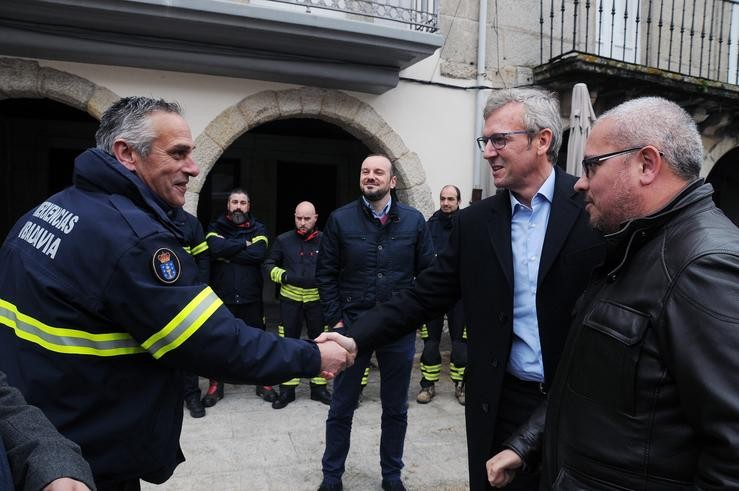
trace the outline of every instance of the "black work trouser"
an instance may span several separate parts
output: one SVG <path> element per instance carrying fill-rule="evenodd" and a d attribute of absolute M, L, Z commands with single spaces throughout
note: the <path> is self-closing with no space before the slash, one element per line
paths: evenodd
<path fill-rule="evenodd" d="M 422 375 L 421 386 L 426 387 L 432 385 L 439 380 L 439 376 L 441 365 L 440 345 L 443 327 L 444 316 L 430 321 L 426 325 L 427 336 L 424 340 L 424 348 L 420 359 Z M 467 364 L 467 344 L 464 336 L 465 322 L 463 309 L 461 301 L 458 301 L 446 315 L 452 347 L 451 357 L 450 361 L 455 368 L 452 372 L 452 380 L 459 383 L 462 379 L 462 375 Z"/>
<path fill-rule="evenodd" d="M 319 301 L 303 303 L 281 297 L 280 302 L 280 313 L 285 337 L 299 339 L 302 329 L 304 321 L 309 339 L 314 339 L 320 335 L 324 330 L 322 311 L 321 306 Z"/>
<path fill-rule="evenodd" d="M 280 304 L 281 326 L 280 335 L 288 338 L 299 339 L 302 331 L 303 323 L 305 322 L 307 333 L 309 339 L 314 339 L 320 335 L 324 330 L 323 316 L 320 301 L 310 302 L 305 303 L 292 300 L 283 296 L 280 300 Z M 282 388 L 289 389 L 293 389 L 300 384 L 300 379 L 295 378 L 280 384 Z M 326 380 L 321 377 L 314 377 L 311 381 L 311 386 L 326 386 Z"/>
<path fill-rule="evenodd" d="M 528 420 L 535 408 L 541 404 L 546 397 L 541 390 L 540 384 L 533 382 L 522 381 L 507 373 L 505 376 L 496 418 L 491 457 L 504 449 L 503 444 L 522 424 Z M 505 488 L 506 490 L 535 491 L 539 489 L 540 472 L 518 472 L 512 482 Z"/>
<path fill-rule="evenodd" d="M 226 304 L 227 308 L 231 311 L 234 316 L 244 321 L 249 326 L 260 329 L 264 331 L 266 328 L 264 321 L 264 316 L 263 303 L 260 301 L 256 302 L 241 304 Z"/>
<path fill-rule="evenodd" d="M 185 372 L 183 375 L 183 381 L 184 395 L 185 401 L 192 397 L 200 399 L 201 393 L 199 387 L 199 375 Z"/>

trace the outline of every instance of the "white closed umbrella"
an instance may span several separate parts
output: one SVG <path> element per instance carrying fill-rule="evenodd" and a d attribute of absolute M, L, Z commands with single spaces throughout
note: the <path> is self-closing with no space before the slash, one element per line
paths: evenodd
<path fill-rule="evenodd" d="M 586 141 L 590 133 L 591 128 L 596 118 L 592 105 L 586 84 L 582 83 L 578 83 L 573 86 L 570 120 L 570 131 L 567 152 L 567 163 L 566 168 L 568 173 L 578 176 L 582 174 L 581 162 L 583 158 Z"/>

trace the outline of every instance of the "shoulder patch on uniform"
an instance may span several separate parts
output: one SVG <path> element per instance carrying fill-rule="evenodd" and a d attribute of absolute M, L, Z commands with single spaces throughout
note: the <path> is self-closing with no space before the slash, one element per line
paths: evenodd
<path fill-rule="evenodd" d="M 176 282 L 180 275 L 181 271 L 180 261 L 175 252 L 167 248 L 159 248 L 154 254 L 152 258 L 152 265 L 155 276 L 163 283 L 170 284 Z"/>

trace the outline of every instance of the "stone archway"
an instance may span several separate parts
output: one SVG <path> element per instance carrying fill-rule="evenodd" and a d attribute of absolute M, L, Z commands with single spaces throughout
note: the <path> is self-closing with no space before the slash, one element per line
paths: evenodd
<path fill-rule="evenodd" d="M 733 149 L 739 146 L 739 136 L 734 136 L 724 135 L 720 138 L 717 138 L 715 142 L 711 142 L 703 134 L 704 145 L 706 149 L 704 158 L 704 162 L 701 171 L 701 177 L 707 177 L 711 172 L 716 164 L 722 157 Z"/>
<path fill-rule="evenodd" d="M 47 98 L 70 106 L 85 112 L 99 120 L 104 111 L 120 97 L 108 89 L 83 78 L 63 71 L 41 66 L 35 61 L 13 58 L 0 58 L 0 99 L 17 98 Z"/>
<path fill-rule="evenodd" d="M 226 148 L 240 136 L 249 130 L 272 120 L 292 118 L 315 118 L 337 125 L 357 138 L 373 151 L 388 155 L 395 165 L 398 176 L 398 193 L 401 199 L 418 209 L 428 217 L 434 210 L 432 195 L 419 157 L 408 149 L 400 137 L 371 106 L 340 91 L 305 87 L 280 91 L 263 91 L 247 97 L 225 110 L 209 124 L 196 140 L 195 158 L 201 169 L 201 174 L 190 182 L 185 208 L 191 213 L 196 213 L 200 191 L 208 174 Z"/>

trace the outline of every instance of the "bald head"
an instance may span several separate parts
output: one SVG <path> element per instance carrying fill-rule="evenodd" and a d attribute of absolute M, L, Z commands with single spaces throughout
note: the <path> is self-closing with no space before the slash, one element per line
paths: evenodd
<path fill-rule="evenodd" d="M 301 233 L 310 233 L 315 227 L 318 215 L 316 213 L 314 205 L 311 202 L 303 201 L 296 206 L 295 213 L 295 228 Z"/>

